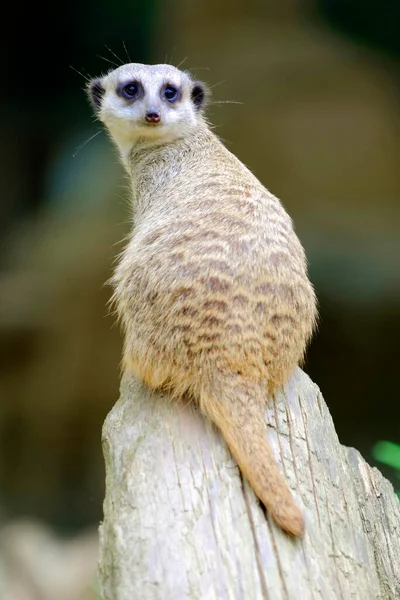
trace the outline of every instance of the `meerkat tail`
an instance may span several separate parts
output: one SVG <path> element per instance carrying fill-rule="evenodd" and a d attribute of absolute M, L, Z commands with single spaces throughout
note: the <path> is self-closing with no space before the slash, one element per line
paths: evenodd
<path fill-rule="evenodd" d="M 279 469 L 271 448 L 267 440 L 264 418 L 265 392 L 263 399 L 261 387 L 247 383 L 234 386 L 218 386 L 220 394 L 206 393 L 202 394 L 200 406 L 202 410 L 215 424 L 219 428 L 242 472 L 248 480 L 252 488 L 278 525 L 288 533 L 294 536 L 301 536 L 304 531 L 304 520 L 301 512 L 295 503 L 292 495 Z"/>

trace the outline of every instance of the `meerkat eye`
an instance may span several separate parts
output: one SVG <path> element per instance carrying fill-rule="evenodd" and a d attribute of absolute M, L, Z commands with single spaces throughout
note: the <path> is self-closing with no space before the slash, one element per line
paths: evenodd
<path fill-rule="evenodd" d="M 167 85 L 164 89 L 163 94 L 166 99 L 170 102 L 172 103 L 176 101 L 178 99 L 179 95 L 179 91 L 176 87 L 171 85 Z"/>
<path fill-rule="evenodd" d="M 121 95 L 127 99 L 131 99 L 138 95 L 139 90 L 139 86 L 137 82 L 134 81 L 124 85 L 121 89 Z"/>

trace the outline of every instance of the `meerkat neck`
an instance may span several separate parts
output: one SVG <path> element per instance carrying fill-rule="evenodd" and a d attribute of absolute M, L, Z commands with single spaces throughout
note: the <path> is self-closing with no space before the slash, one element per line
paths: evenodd
<path fill-rule="evenodd" d="M 155 159 L 163 160 L 165 156 L 178 151 L 189 150 L 195 148 L 200 148 L 205 140 L 213 135 L 205 123 L 200 126 L 191 129 L 180 136 L 176 136 L 172 138 L 138 138 L 132 147 L 129 154 L 129 162 L 130 170 L 135 169 L 144 160 L 149 159 L 152 161 Z"/>
<path fill-rule="evenodd" d="M 130 176 L 138 163 L 142 162 L 145 157 L 150 155 L 153 156 L 163 150 L 169 151 L 174 148 L 182 149 L 186 146 L 190 146 L 195 139 L 199 140 L 208 136 L 212 135 L 205 121 L 201 121 L 196 124 L 196 127 L 187 127 L 180 134 L 175 132 L 161 137 L 138 137 L 134 140 L 130 139 L 126 140 L 120 137 L 113 139 L 119 151 L 122 164 Z"/>
<path fill-rule="evenodd" d="M 160 140 L 139 140 L 131 150 L 127 170 L 131 180 L 133 196 L 135 219 L 155 202 L 162 188 L 168 186 L 183 169 L 193 166 L 210 154 L 210 147 L 220 142 L 204 123 L 204 126 L 196 129 L 188 135 L 170 141 Z M 167 196 L 163 202 L 168 205 L 169 200 Z"/>

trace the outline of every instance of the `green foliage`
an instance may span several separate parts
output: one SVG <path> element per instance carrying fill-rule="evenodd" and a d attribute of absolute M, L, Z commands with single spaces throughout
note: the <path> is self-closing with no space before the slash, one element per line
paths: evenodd
<path fill-rule="evenodd" d="M 379 441 L 373 446 L 372 450 L 372 454 L 375 460 L 384 464 L 396 470 L 396 477 L 400 479 L 400 444 L 388 441 Z M 400 498 L 400 489 L 397 489 L 396 492 Z"/>

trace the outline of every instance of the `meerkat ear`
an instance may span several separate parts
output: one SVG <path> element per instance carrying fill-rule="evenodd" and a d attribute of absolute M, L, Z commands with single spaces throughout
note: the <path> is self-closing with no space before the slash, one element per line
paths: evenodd
<path fill-rule="evenodd" d="M 100 109 L 101 103 L 105 90 L 102 84 L 102 79 L 93 79 L 93 80 L 89 82 L 87 89 L 88 96 L 93 108 L 97 111 Z"/>
<path fill-rule="evenodd" d="M 197 81 L 192 84 L 191 99 L 197 110 L 204 110 L 209 96 L 209 92 L 205 85 L 201 82 Z"/>

